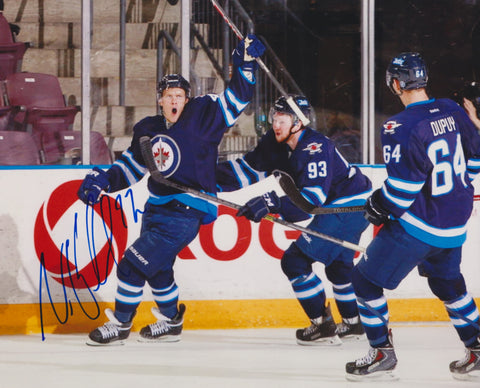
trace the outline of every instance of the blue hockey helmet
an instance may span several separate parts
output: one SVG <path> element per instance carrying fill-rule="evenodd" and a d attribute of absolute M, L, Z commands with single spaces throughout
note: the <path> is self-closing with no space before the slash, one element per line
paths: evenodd
<path fill-rule="evenodd" d="M 293 125 L 297 124 L 299 119 L 297 115 L 293 110 L 287 101 L 286 96 L 282 96 L 276 100 L 274 104 L 271 108 L 269 114 L 269 122 L 272 123 L 273 121 L 273 115 L 277 112 L 292 115 L 293 119 Z M 301 95 L 293 95 L 289 95 L 293 100 L 303 114 L 310 120 L 311 108 L 310 104 L 307 98 Z"/>
<path fill-rule="evenodd" d="M 185 92 L 187 98 L 189 98 L 191 89 L 190 83 L 180 74 L 169 74 L 164 76 L 158 84 L 157 91 L 158 97 L 161 97 L 164 91 L 170 88 L 182 88 Z"/>
<path fill-rule="evenodd" d="M 423 59 L 419 53 L 413 52 L 404 52 L 394 57 L 391 61 L 386 72 L 386 84 L 394 94 L 397 94 L 392 87 L 393 79 L 398 79 L 401 90 L 410 90 L 414 89 L 425 88 L 427 85 L 428 78 L 426 66 Z"/>

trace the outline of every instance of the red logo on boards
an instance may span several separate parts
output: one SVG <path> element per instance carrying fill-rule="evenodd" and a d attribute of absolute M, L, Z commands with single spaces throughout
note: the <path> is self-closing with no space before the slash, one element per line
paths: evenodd
<path fill-rule="evenodd" d="M 42 263 L 51 278 L 66 286 L 78 289 L 91 288 L 105 281 L 112 270 L 114 263 L 119 261 L 126 247 L 128 232 L 125 222 L 126 218 L 122 209 L 115 205 L 115 199 L 105 196 L 100 203 L 88 208 L 76 196 L 82 180 L 76 180 L 67 182 L 57 187 L 43 204 L 37 215 L 34 232 L 34 241 L 37 257 Z M 100 234 L 88 228 L 95 223 L 102 225 L 97 229 L 103 229 L 104 239 L 97 239 L 93 236 Z M 88 243 L 79 245 L 79 235 L 84 235 Z M 78 218 L 85 222 L 86 228 L 78 227 Z M 81 211 L 75 212 L 75 206 Z"/>

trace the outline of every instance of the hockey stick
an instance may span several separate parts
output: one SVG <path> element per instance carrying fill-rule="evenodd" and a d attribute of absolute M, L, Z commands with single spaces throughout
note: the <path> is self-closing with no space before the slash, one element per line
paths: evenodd
<path fill-rule="evenodd" d="M 310 121 L 303 113 L 295 102 L 293 97 L 289 96 L 286 91 L 280 83 L 271 72 L 269 68 L 264 63 L 261 58 L 255 58 L 256 61 L 281 94 L 286 98 L 286 101 L 292 109 L 302 122 L 304 126 L 310 125 Z M 244 38 L 242 34 L 236 25 L 232 21 L 223 9 L 216 0 L 211 0 L 213 6 L 218 12 L 227 24 L 232 30 L 239 39 L 239 40 L 243 40 Z"/>
<path fill-rule="evenodd" d="M 478 331 L 480 330 L 480 325 L 473 321 L 472 320 L 449 307 L 445 306 L 448 313 L 459 319 L 463 320 L 472 326 Z"/>
<path fill-rule="evenodd" d="M 329 207 L 316 206 L 307 200 L 300 192 L 291 176 L 280 170 L 274 170 L 273 174 L 277 180 L 280 186 L 289 198 L 298 208 L 307 213 L 316 215 L 321 214 L 331 214 L 351 212 L 360 212 L 364 211 L 364 206 Z"/>
<path fill-rule="evenodd" d="M 196 196 L 237 210 L 241 208 L 241 205 L 216 197 L 195 189 L 172 181 L 165 178 L 158 169 L 153 156 L 150 138 L 146 136 L 140 137 L 140 146 L 142 155 L 147 168 L 151 175 L 152 179 L 158 183 L 174 188 L 186 193 L 192 194 Z M 269 221 L 280 224 L 291 229 L 295 229 L 313 236 L 326 240 L 354 251 L 365 252 L 365 248 L 349 242 L 305 228 L 299 225 L 294 224 L 272 216 L 271 215 L 267 215 L 263 218 Z"/>

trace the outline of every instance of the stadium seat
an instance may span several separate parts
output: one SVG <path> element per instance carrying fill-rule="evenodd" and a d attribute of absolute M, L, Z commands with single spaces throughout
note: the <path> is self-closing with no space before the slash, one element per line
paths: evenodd
<path fill-rule="evenodd" d="M 3 95 L 0 95 L 0 131 L 8 130 L 10 129 L 11 109 L 10 107 L 5 105 Z M 0 90 L 2 90 L 1 87 L 3 87 L 2 82 L 1 80 L 0 83 Z"/>
<path fill-rule="evenodd" d="M 64 97 L 57 77 L 50 74 L 21 72 L 8 75 L 4 82 L 5 88 L 5 97 L 6 105 L 10 106 L 12 110 L 12 117 L 13 129 L 18 130 L 31 132 L 35 139 L 39 148 L 42 149 L 43 137 L 46 136 L 52 137 L 57 132 L 68 130 L 72 129 L 76 114 L 80 111 L 80 106 L 66 106 Z"/>
<path fill-rule="evenodd" d="M 39 151 L 31 134 L 26 132 L 12 131 L 0 131 L 0 165 L 36 165 L 40 164 Z"/>
<path fill-rule="evenodd" d="M 22 62 L 25 52 L 29 46 L 29 43 L 25 42 L 15 42 L 13 36 L 10 25 L 1 12 L 0 13 L 0 80 L 4 80 L 10 74 L 21 71 Z"/>
<path fill-rule="evenodd" d="M 80 131 L 76 131 L 66 130 L 68 131 L 50 132 L 45 132 L 42 137 L 42 150 L 44 163 L 51 164 L 80 164 L 81 160 L 81 151 L 82 143 Z M 113 158 L 112 153 L 109 148 L 103 137 L 99 132 L 90 131 L 90 163 L 96 165 L 108 165 L 113 163 Z"/>

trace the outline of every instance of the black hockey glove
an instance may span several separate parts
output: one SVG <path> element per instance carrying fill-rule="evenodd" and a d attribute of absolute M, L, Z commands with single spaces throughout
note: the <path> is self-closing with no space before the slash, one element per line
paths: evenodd
<path fill-rule="evenodd" d="M 253 34 L 249 34 L 244 40 L 241 40 L 237 47 L 233 52 L 233 56 L 232 57 L 234 66 L 239 67 L 246 71 L 254 72 L 258 67 L 258 65 L 255 59 L 263 55 L 265 51 L 265 47 L 261 41 Z"/>
<path fill-rule="evenodd" d="M 372 195 L 367 199 L 365 206 L 365 212 L 364 217 L 371 223 L 376 226 L 379 226 L 385 223 L 389 218 L 389 212 L 382 207 L 379 201 L 380 189 L 374 191 Z"/>
<path fill-rule="evenodd" d="M 86 176 L 79 189 L 77 194 L 80 200 L 81 200 L 86 204 L 95 204 L 99 202 L 102 190 L 104 191 L 108 191 L 110 186 L 107 173 L 99 168 L 95 166 Z"/>
<path fill-rule="evenodd" d="M 272 191 L 261 196 L 255 197 L 250 200 L 243 206 L 238 210 L 237 215 L 238 217 L 243 216 L 250 220 L 255 222 L 259 222 L 263 217 L 270 213 L 277 213 L 280 211 L 281 203 L 280 199 L 274 191 Z"/>

